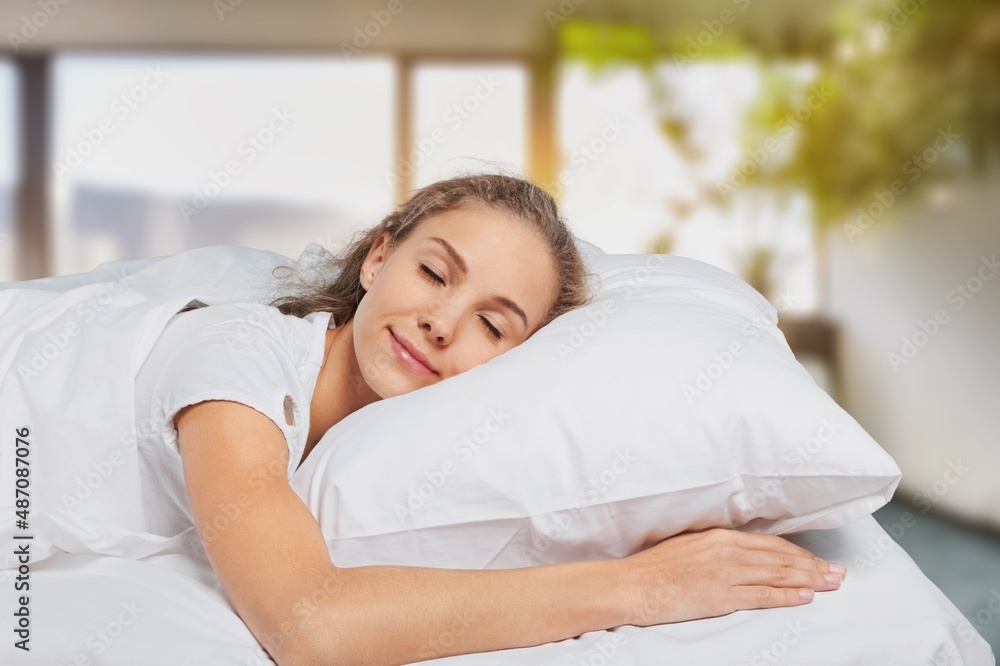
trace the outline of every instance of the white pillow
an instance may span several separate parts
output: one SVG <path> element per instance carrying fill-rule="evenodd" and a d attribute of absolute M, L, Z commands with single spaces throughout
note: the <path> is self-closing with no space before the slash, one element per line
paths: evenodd
<path fill-rule="evenodd" d="M 819 387 L 794 357 L 776 323 L 776 310 L 745 282 L 704 262 L 668 255 L 609 255 L 578 239 L 588 268 L 600 276 L 599 294 L 591 304 L 558 317 L 519 346 L 467 372 L 420 390 L 371 404 L 332 427 L 291 478 L 292 485 L 318 519 L 337 565 L 392 564 L 461 568 L 503 568 L 625 556 L 685 530 L 727 527 L 774 534 L 838 527 L 868 515 L 889 501 L 902 476 L 898 467 L 861 426 Z"/>

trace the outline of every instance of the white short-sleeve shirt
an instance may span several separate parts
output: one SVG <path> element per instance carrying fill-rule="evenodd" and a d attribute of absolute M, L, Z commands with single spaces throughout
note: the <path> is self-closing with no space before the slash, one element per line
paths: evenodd
<path fill-rule="evenodd" d="M 335 325 L 330 312 L 314 312 L 302 318 L 282 314 L 277 308 L 257 303 L 228 303 L 183 310 L 169 319 L 137 374 L 135 390 L 135 414 L 147 531 L 173 537 L 194 525 L 185 487 L 174 417 L 183 407 L 207 400 L 228 400 L 245 404 L 270 418 L 282 430 L 289 448 L 288 478 L 299 465 L 309 432 L 311 400 L 325 352 L 326 332 Z"/>

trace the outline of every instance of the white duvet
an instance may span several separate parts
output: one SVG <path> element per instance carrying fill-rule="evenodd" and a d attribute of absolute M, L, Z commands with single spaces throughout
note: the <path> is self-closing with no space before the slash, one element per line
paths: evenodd
<path fill-rule="evenodd" d="M 0 285 L 0 543 L 0 611 L 6 620 L 0 664 L 246 664 L 271 663 L 228 602 L 200 548 L 193 528 L 171 539 L 145 532 L 131 396 L 134 375 L 169 317 L 194 298 L 210 304 L 235 301 L 266 302 L 273 296 L 270 269 L 292 261 L 275 253 L 228 246 L 190 250 L 174 256 L 108 264 L 86 274 Z M 649 628 L 622 627 L 536 647 L 441 659 L 437 663 L 502 664 L 935 664 L 995 664 L 988 644 L 870 516 L 840 529 L 807 531 L 789 538 L 823 557 L 849 565 L 849 576 L 839 591 L 819 594 L 812 604 L 796 608 L 741 611 L 728 616 Z M 30 652 L 13 647 L 26 637 Z"/>

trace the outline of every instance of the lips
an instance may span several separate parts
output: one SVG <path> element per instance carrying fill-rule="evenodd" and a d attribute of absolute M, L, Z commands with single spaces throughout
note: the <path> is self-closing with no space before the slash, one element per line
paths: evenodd
<path fill-rule="evenodd" d="M 404 339 L 396 336 L 390 328 L 390 342 L 397 357 L 401 363 L 416 373 L 425 375 L 436 374 L 435 370 L 427 358 Z"/>

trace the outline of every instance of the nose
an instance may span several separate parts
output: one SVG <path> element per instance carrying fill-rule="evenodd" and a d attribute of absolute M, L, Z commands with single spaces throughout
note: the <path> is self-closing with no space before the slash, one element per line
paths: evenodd
<path fill-rule="evenodd" d="M 418 325 L 424 332 L 432 337 L 435 344 L 441 346 L 451 344 L 461 315 L 462 308 L 460 303 L 456 302 L 447 303 L 437 300 L 428 306 L 418 320 Z"/>

